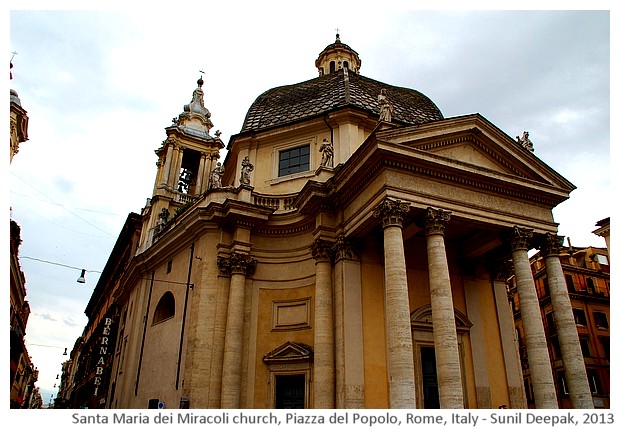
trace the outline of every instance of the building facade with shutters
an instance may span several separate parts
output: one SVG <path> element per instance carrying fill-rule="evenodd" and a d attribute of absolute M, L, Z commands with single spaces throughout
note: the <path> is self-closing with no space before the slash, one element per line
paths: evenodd
<path fill-rule="evenodd" d="M 141 233 L 134 255 L 122 270 L 114 300 L 119 316 L 105 408 L 490 408 L 527 406 L 515 329 L 502 268 L 506 262 L 514 262 L 520 292 L 536 291 L 526 252 L 535 245 L 553 248 L 558 238 L 552 211 L 575 187 L 533 154 L 527 139 L 517 142 L 478 113 L 445 119 L 438 107 L 420 91 L 391 85 L 360 75 L 360 55 L 338 38 L 314 60 L 319 76 L 297 84 L 277 87 L 262 93 L 249 108 L 241 130 L 225 145 L 215 131 L 204 102 L 203 79 L 199 79 L 191 101 L 166 129 L 166 138 L 158 149 L 153 194 L 141 214 Z M 529 318 L 524 322 L 538 408 L 558 407 L 537 299 L 522 301 Z M 576 388 L 576 407 L 592 407 L 592 397 Z M 587 379 L 577 364 L 566 375 L 577 384 Z M 571 332 L 563 330 L 562 337 L 578 342 Z"/>
<path fill-rule="evenodd" d="M 589 387 L 593 397 L 593 405 L 598 408 L 609 408 L 610 404 L 610 264 L 608 249 L 592 247 L 579 248 L 570 246 L 561 248 L 560 258 L 570 300 L 573 317 L 579 337 L 579 349 L 585 363 Z M 536 289 L 545 328 L 548 350 L 552 365 L 556 391 L 561 408 L 572 408 L 569 389 L 565 373 L 565 364 L 555 319 L 554 309 L 551 300 L 545 261 L 539 252 L 529 258 L 536 285 Z M 517 292 L 512 299 L 515 312 L 515 322 L 520 349 L 520 353 L 524 377 L 524 384 L 529 404 L 534 405 L 531 375 L 529 369 L 527 353 L 523 340 L 523 325 L 520 315 L 519 296 Z"/>
<path fill-rule="evenodd" d="M 38 371 L 31 359 L 25 341 L 26 329 L 31 307 L 26 299 L 26 279 L 21 267 L 19 256 L 19 248 L 22 242 L 21 235 L 21 228 L 16 221 L 10 218 L 10 259 L 9 263 L 10 275 L 10 380 L 10 408 L 41 408 L 41 398 L 35 385 L 38 378 Z M 28 116 L 26 111 L 22 106 L 16 90 L 10 89 L 10 163 L 14 155 L 18 153 L 20 144 L 28 140 Z"/>

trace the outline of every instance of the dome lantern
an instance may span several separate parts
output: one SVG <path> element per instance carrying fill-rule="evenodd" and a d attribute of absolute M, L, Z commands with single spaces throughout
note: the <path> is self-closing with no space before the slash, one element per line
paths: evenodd
<path fill-rule="evenodd" d="M 357 52 L 345 44 L 341 42 L 339 34 L 337 32 L 335 42 L 327 46 L 319 55 L 315 61 L 315 65 L 319 72 L 319 76 L 334 73 L 346 67 L 350 72 L 359 73 L 361 66 L 361 61 Z"/>

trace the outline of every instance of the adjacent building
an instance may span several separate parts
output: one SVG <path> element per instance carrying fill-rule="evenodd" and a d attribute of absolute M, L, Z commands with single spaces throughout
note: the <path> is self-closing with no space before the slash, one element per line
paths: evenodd
<path fill-rule="evenodd" d="M 589 389 L 593 397 L 594 406 L 600 408 L 609 408 L 610 403 L 610 261 L 607 249 L 594 247 L 577 248 L 561 246 L 559 255 L 572 310 L 572 314 L 579 338 L 579 350 L 585 363 Z M 570 391 L 565 372 L 566 360 L 563 355 L 550 293 L 548 275 L 544 257 L 538 252 L 529 259 L 536 286 L 536 290 L 545 329 L 548 350 L 552 365 L 556 391 L 560 408 L 573 408 L 570 397 Z M 523 339 L 523 322 L 521 317 L 519 293 L 514 293 L 513 305 L 526 393 L 529 405 L 533 406 L 535 400 L 532 389 L 532 379 L 527 352 Z M 515 292 L 514 283 L 510 292 Z"/>
<path fill-rule="evenodd" d="M 40 396 L 35 386 L 38 376 L 38 372 L 31 360 L 25 344 L 26 327 L 30 312 L 30 307 L 26 297 L 26 280 L 19 261 L 19 247 L 21 243 L 21 227 L 11 218 L 10 223 L 10 358 L 10 408 L 21 408 L 40 407 Z M 19 145 L 28 139 L 28 117 L 15 90 L 10 89 L 10 162 L 19 149 Z"/>
<path fill-rule="evenodd" d="M 112 408 L 487 408 L 527 408 L 518 344 L 503 268 L 507 262 L 514 265 L 536 408 L 559 407 L 528 251 L 538 244 L 547 249 L 547 266 L 559 265 L 557 226 L 551 211 L 576 187 L 534 155 L 527 133 L 516 141 L 479 114 L 445 118 L 439 108 L 421 92 L 380 82 L 360 74 L 361 57 L 338 36 L 314 60 L 319 76 L 300 83 L 273 88 L 261 94 L 249 108 L 241 130 L 225 145 L 214 128 L 204 101 L 203 80 L 199 79 L 190 101 L 166 129 L 166 138 L 155 152 L 157 160 L 153 193 L 132 227 L 123 231 L 111 256 L 86 311 L 90 321 L 72 355 L 76 360 L 74 404 Z M 593 408 L 584 362 L 577 359 L 565 370 L 575 408 Z M 548 273 L 555 312 L 564 318 L 570 305 L 562 272 Z M 560 338 L 570 347 L 580 342 L 574 323 L 557 327 Z"/>

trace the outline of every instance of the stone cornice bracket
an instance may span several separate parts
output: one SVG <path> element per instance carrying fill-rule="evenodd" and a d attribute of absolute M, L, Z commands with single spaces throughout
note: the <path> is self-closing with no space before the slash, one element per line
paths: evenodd
<path fill-rule="evenodd" d="M 335 259 L 337 261 L 344 259 L 353 260 L 357 260 L 359 259 L 358 255 L 356 251 L 356 246 L 351 239 L 346 238 L 344 235 L 340 235 L 334 245 L 334 249 Z"/>
<path fill-rule="evenodd" d="M 533 236 L 533 229 L 518 226 L 514 226 L 511 232 L 508 237 L 511 247 L 513 251 L 520 250 L 524 250 L 528 251 L 530 248 L 530 242 Z"/>
<path fill-rule="evenodd" d="M 248 255 L 236 252 L 232 252 L 229 256 L 218 256 L 217 260 L 217 264 L 221 274 L 229 277 L 232 274 L 241 274 L 249 278 L 256 270 L 257 261 Z"/>
<path fill-rule="evenodd" d="M 381 202 L 373 212 L 373 216 L 377 218 L 381 218 L 383 228 L 391 226 L 397 226 L 402 227 L 402 223 L 405 217 L 408 213 L 410 209 L 410 204 L 399 200 L 395 200 L 387 198 Z"/>
<path fill-rule="evenodd" d="M 545 234 L 538 237 L 537 242 L 537 248 L 539 248 L 543 257 L 552 256 L 559 256 L 560 252 L 562 246 L 564 241 L 564 237 L 553 233 L 549 232 Z"/>
<path fill-rule="evenodd" d="M 321 262 L 331 262 L 331 258 L 334 251 L 334 243 L 320 238 L 316 238 L 311 245 L 312 256 L 316 261 L 316 263 Z"/>
<path fill-rule="evenodd" d="M 451 212 L 445 210 L 428 207 L 426 212 L 424 216 L 421 221 L 421 225 L 425 230 L 426 236 L 435 235 L 441 235 L 443 236 L 445 232 L 445 228 L 451 217 Z"/>

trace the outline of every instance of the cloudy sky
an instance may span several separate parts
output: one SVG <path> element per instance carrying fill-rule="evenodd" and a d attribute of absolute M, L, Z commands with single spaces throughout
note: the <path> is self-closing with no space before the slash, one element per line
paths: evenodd
<path fill-rule="evenodd" d="M 213 9 L 182 2 L 174 10 L 96 11 L 9 11 L 6 21 L 11 25 L 5 55 L 14 57 L 10 88 L 16 90 L 29 117 L 28 141 L 22 144 L 7 173 L 7 208 L 22 228 L 21 262 L 32 312 L 26 338 L 29 352 L 40 372 L 39 385 L 45 402 L 56 395 L 56 374 L 60 374 L 64 348 L 71 349 L 87 322 L 84 309 L 129 211 L 138 213 L 151 195 L 156 171 L 154 151 L 166 137 L 164 130 L 189 102 L 201 69 L 204 73 L 205 103 L 225 142 L 241 128 L 247 109 L 257 96 L 272 87 L 300 82 L 319 76 L 313 62 L 324 47 L 334 41 L 337 27 L 342 41 L 356 50 L 362 59 L 361 74 L 380 81 L 419 90 L 434 101 L 446 117 L 479 113 L 512 137 L 528 130 L 538 157 L 578 187 L 554 212 L 560 234 L 570 237 L 573 246 L 605 246 L 604 240 L 591 233 L 597 221 L 611 215 L 610 128 L 610 15 L 608 11 L 429 11 L 373 6 L 352 8 L 318 7 L 273 9 L 261 2 L 261 8 L 235 7 Z M 88 270 L 85 284 L 76 283 L 80 267 Z"/>

